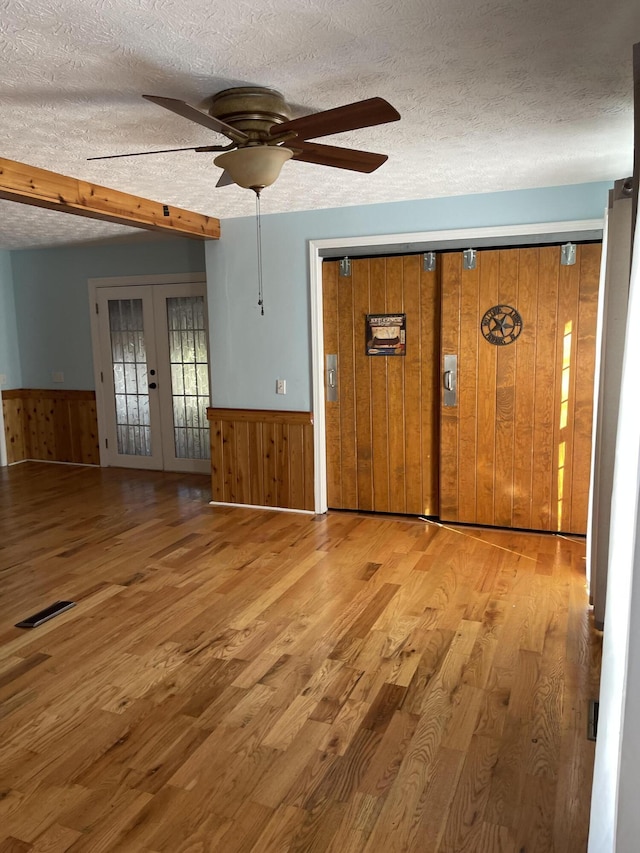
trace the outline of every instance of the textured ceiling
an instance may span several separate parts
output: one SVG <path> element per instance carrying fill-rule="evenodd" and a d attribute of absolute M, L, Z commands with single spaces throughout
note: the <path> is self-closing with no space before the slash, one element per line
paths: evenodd
<path fill-rule="evenodd" d="M 141 99 L 143 93 L 181 98 L 196 106 L 229 85 L 258 84 L 280 89 L 299 115 L 374 96 L 383 96 L 401 112 L 402 121 L 321 140 L 391 154 L 388 162 L 370 176 L 296 162 L 285 165 L 279 181 L 263 193 L 263 213 L 299 210 L 613 179 L 630 173 L 632 166 L 632 44 L 640 39 L 640 4 L 635 0 L 395 0 L 59 0 L 0 0 L 0 155 L 146 197 L 224 218 L 252 214 L 253 193 L 236 187 L 214 188 L 220 173 L 210 155 L 189 152 L 88 163 L 88 156 L 223 142 L 227 140 Z M 133 233 L 126 228 L 2 201 L 0 205 L 0 249 L 57 244 Z"/>

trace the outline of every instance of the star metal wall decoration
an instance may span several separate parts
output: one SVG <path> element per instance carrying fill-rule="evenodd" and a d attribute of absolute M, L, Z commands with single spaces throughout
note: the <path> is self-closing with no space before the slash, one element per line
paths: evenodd
<path fill-rule="evenodd" d="M 510 305 L 496 305 L 486 311 L 481 322 L 481 330 L 484 337 L 488 342 L 494 345 L 507 345 L 513 343 L 521 333 L 523 327 L 523 323 L 520 313 Z"/>

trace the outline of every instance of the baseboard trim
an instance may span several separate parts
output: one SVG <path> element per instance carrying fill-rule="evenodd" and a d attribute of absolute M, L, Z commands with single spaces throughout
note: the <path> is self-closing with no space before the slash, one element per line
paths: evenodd
<path fill-rule="evenodd" d="M 54 460 L 31 458 L 25 458 L 27 459 L 18 460 L 14 462 L 8 463 L 8 467 L 25 463 L 26 462 L 31 462 L 58 465 L 63 465 L 77 467 L 84 467 L 99 468 L 99 465 L 92 463 L 78 463 Z"/>
<path fill-rule="evenodd" d="M 215 506 L 222 506 L 236 508 L 240 508 L 269 511 L 284 512 L 313 516 L 317 513 L 313 512 L 315 511 L 290 508 L 261 505 L 252 505 L 241 503 L 215 501 L 211 500 L 208 505 Z"/>

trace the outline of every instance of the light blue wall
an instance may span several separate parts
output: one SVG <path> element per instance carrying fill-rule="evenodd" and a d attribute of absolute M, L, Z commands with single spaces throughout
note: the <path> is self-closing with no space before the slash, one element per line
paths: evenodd
<path fill-rule="evenodd" d="M 11 259 L 9 251 L 0 250 L 0 373 L 5 376 L 6 380 L 1 387 L 6 389 L 13 388 L 19 388 L 22 384 L 16 325 L 16 317 Z"/>
<path fill-rule="evenodd" d="M 88 278 L 152 274 L 202 272 L 204 268 L 203 242 L 176 238 L 172 240 L 39 250 L 15 251 L 11 253 L 20 358 L 22 387 L 45 388 L 90 389 L 94 388 L 88 293 Z M 52 383 L 53 371 L 64 373 L 64 383 Z"/>
<path fill-rule="evenodd" d="M 221 240 L 203 244 L 197 241 L 175 240 L 11 252 L 0 252 L 0 373 L 6 373 L 12 387 L 91 389 L 93 382 L 87 279 L 100 277 L 204 271 L 206 261 L 209 299 L 213 403 L 218 406 L 309 410 L 311 406 L 311 363 L 307 240 L 579 219 L 601 218 L 607 199 L 608 183 L 594 184 L 263 216 L 265 316 L 261 318 L 257 305 L 257 273 L 254 217 L 224 220 Z M 287 379 L 287 396 L 275 395 L 275 379 Z M 64 385 L 52 382 L 53 371 L 64 372 Z M 268 210 L 268 189 L 262 202 Z M 13 321 L 14 299 L 17 337 Z"/>
<path fill-rule="evenodd" d="M 262 225 L 265 314 L 262 318 L 257 305 L 257 274 L 255 220 L 251 217 L 223 221 L 221 242 L 208 242 L 205 248 L 209 299 L 213 402 L 214 406 L 296 410 L 311 410 L 311 372 L 308 252 L 308 239 L 368 236 L 438 230 L 601 218 L 607 203 L 608 182 L 581 185 L 395 203 L 263 216 Z M 275 395 L 276 378 L 287 379 L 287 396 Z M 262 207 L 268 209 L 268 190 L 264 192 Z"/>

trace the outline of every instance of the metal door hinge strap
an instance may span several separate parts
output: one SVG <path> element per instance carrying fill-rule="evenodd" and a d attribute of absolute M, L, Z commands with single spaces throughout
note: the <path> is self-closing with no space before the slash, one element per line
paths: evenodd
<path fill-rule="evenodd" d="M 576 245 L 570 242 L 565 244 L 561 248 L 561 265 L 567 266 L 576 264 Z"/>
<path fill-rule="evenodd" d="M 463 251 L 463 270 L 473 270 L 476 268 L 477 256 L 475 249 L 470 248 Z"/>
<path fill-rule="evenodd" d="M 351 276 L 351 260 L 347 257 L 340 260 L 339 271 L 339 275 L 342 277 L 347 277 Z"/>
<path fill-rule="evenodd" d="M 436 267 L 436 253 L 432 251 L 423 253 L 423 271 L 428 272 L 435 271 Z"/>

